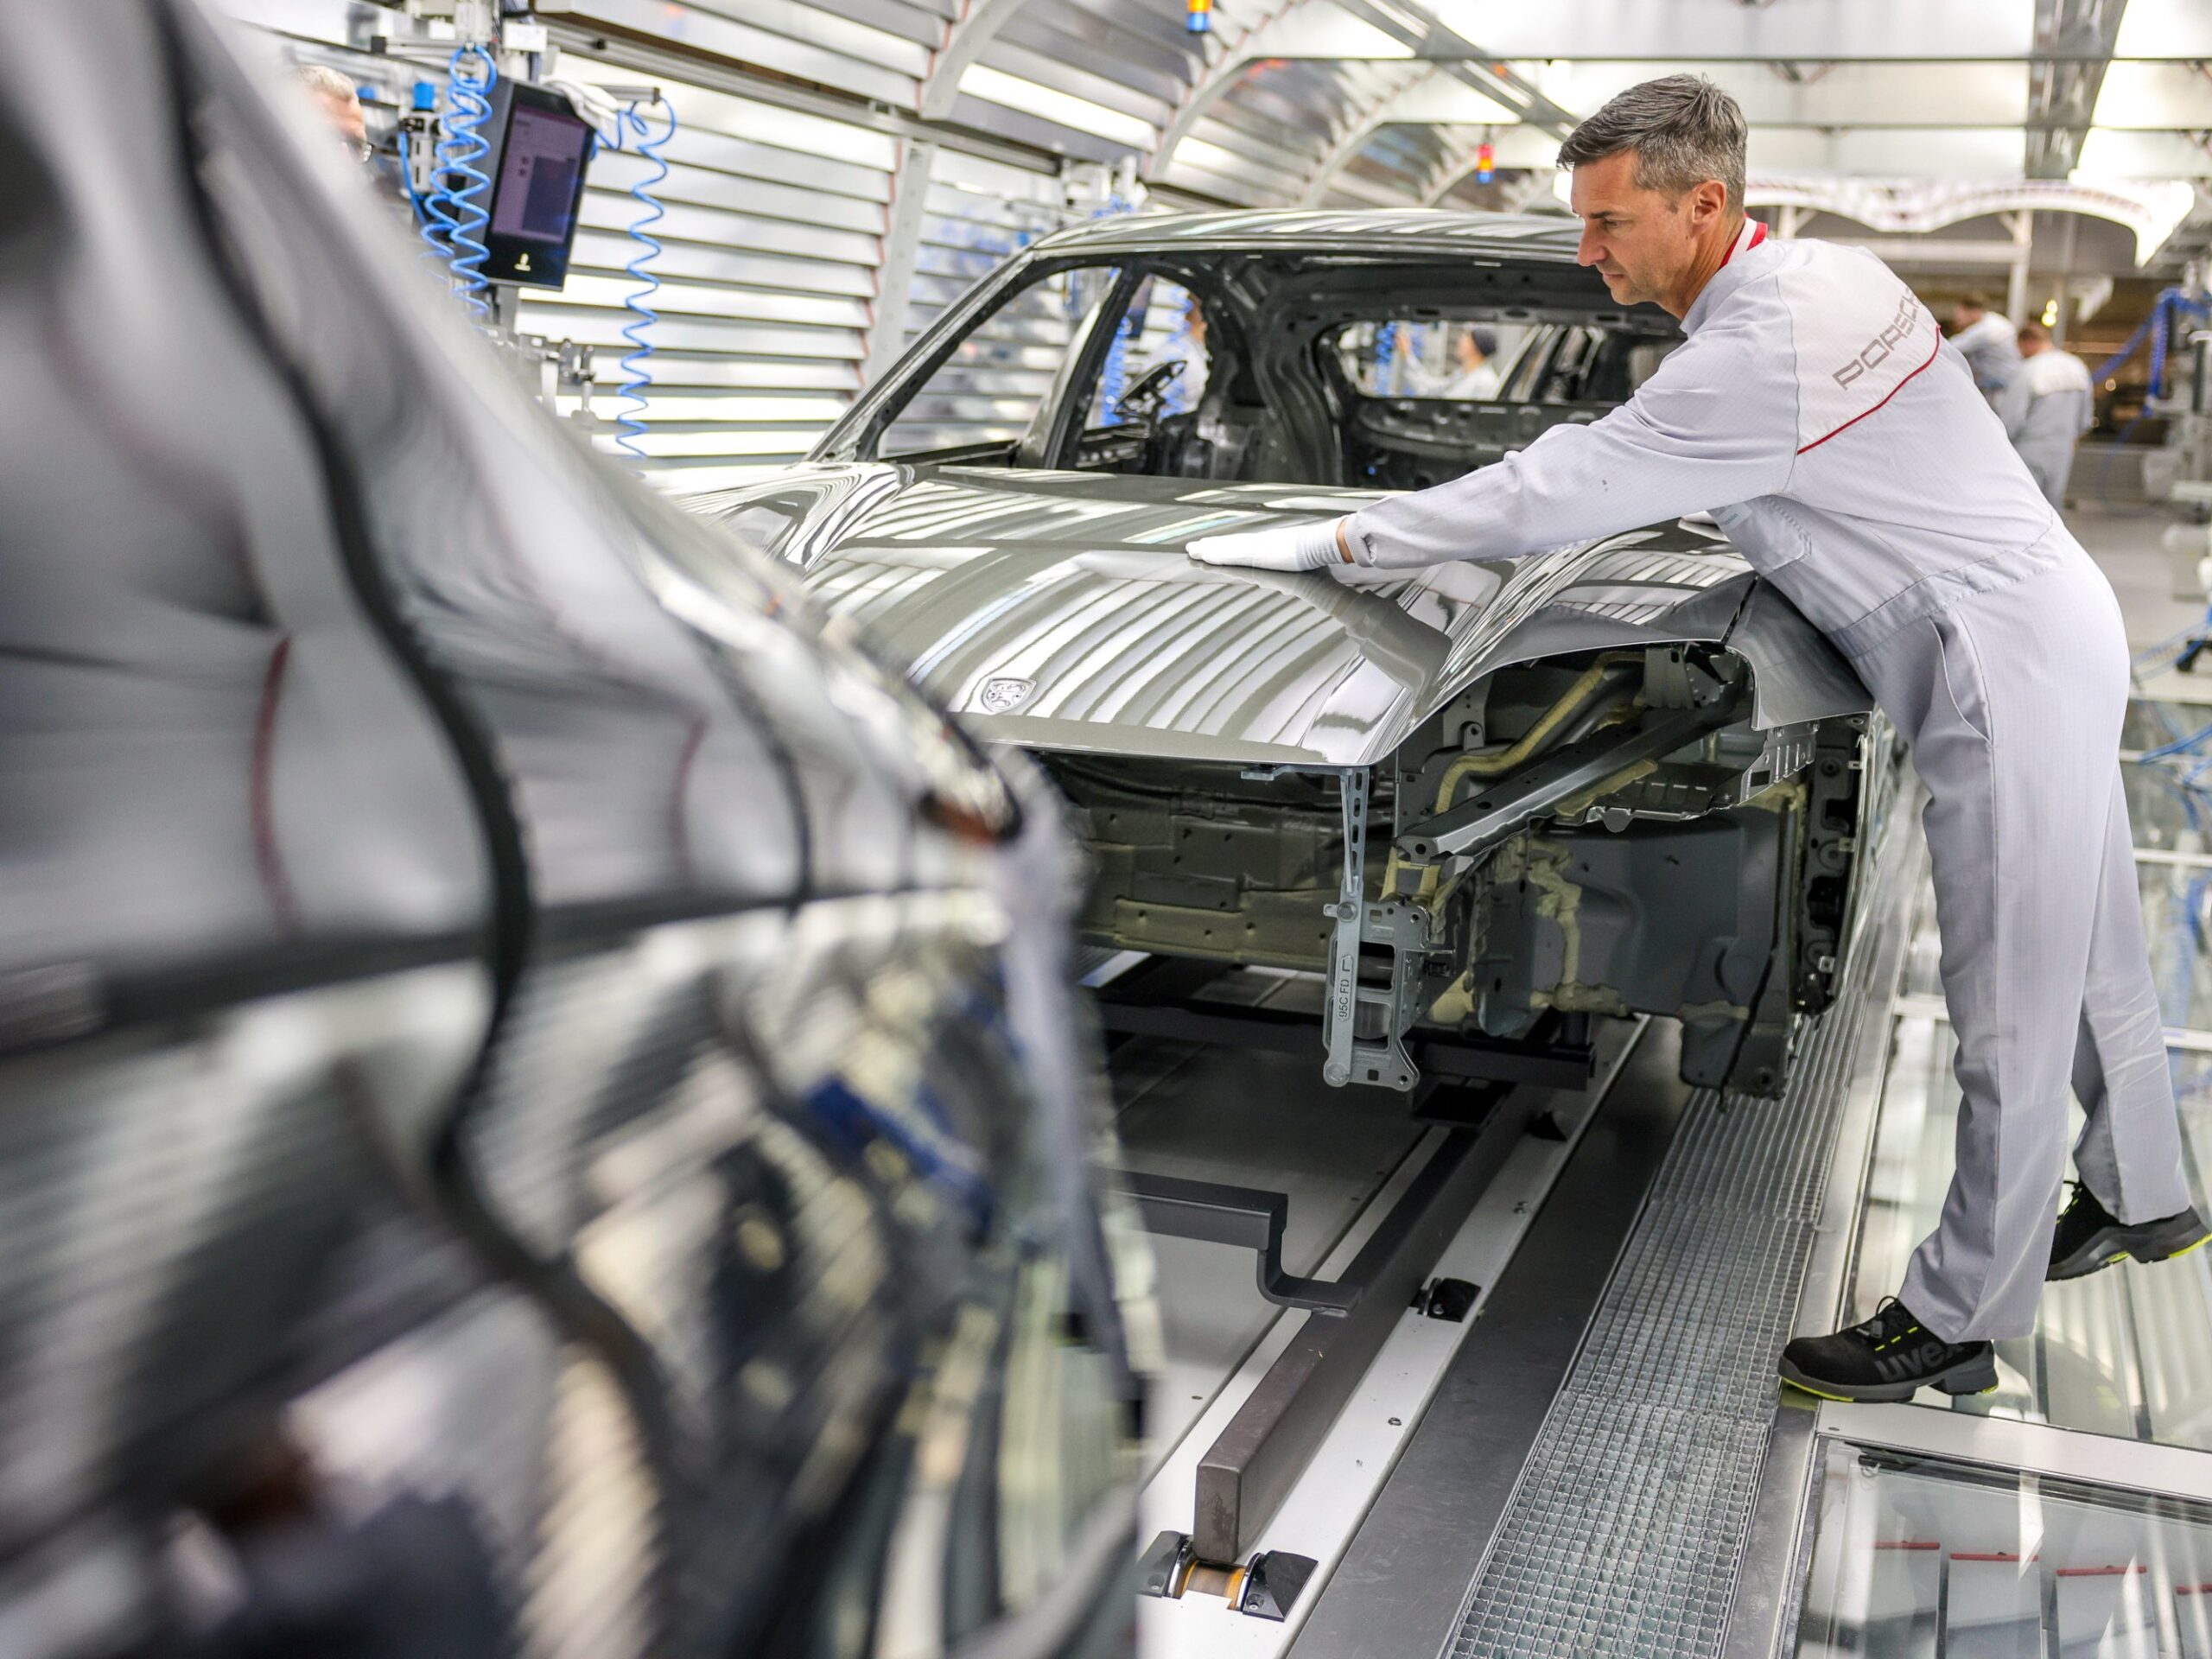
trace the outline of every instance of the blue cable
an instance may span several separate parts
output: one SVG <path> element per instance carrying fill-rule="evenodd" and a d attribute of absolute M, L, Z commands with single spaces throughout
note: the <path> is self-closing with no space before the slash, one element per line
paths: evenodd
<path fill-rule="evenodd" d="M 2101 380 L 2108 377 L 2149 337 L 2152 346 L 2149 395 L 2152 399 L 2163 396 L 2164 391 L 2164 369 L 2171 326 L 2177 315 L 2184 314 L 2202 320 L 2212 316 L 2212 308 L 2191 299 L 2183 289 L 2170 286 L 2156 296 L 2150 314 L 2117 352 L 2091 372 L 2093 379 Z"/>
<path fill-rule="evenodd" d="M 2108 378 L 2148 339 L 2151 345 L 2149 380 L 2144 409 L 2126 425 L 2107 453 L 2098 475 L 2097 493 L 2107 508 L 2113 505 L 2109 493 L 2110 473 L 2120 452 L 2141 421 L 2150 413 L 2150 404 L 2164 395 L 2166 363 L 2173 324 L 2183 316 L 2212 319 L 2212 308 L 2194 300 L 2180 287 L 2168 287 L 2155 296 L 2150 314 L 2113 354 L 2091 371 L 2093 384 Z"/>
<path fill-rule="evenodd" d="M 2173 757 L 2193 749 L 2208 737 L 2212 737 L 2212 725 L 2209 725 L 2196 732 L 2177 739 L 2166 744 L 2143 753 L 2139 758 L 2141 761 L 2147 762 Z"/>
<path fill-rule="evenodd" d="M 447 269 L 449 276 L 452 256 L 451 236 L 456 219 L 450 186 L 450 177 L 441 165 L 435 168 L 433 189 L 421 200 L 422 217 L 421 236 L 427 246 L 426 256 Z"/>
<path fill-rule="evenodd" d="M 480 270 L 489 249 L 480 239 L 490 219 L 485 199 L 491 184 L 490 177 L 474 165 L 491 148 L 477 129 L 491 114 L 488 95 L 497 78 L 496 64 L 480 46 L 465 45 L 456 49 L 448 62 L 448 111 L 435 156 L 444 174 L 458 174 L 466 182 L 456 191 L 443 183 L 432 205 L 442 200 L 451 218 L 448 233 L 452 273 L 456 287 L 473 317 L 482 318 L 490 313 L 483 296 L 490 284 Z"/>
<path fill-rule="evenodd" d="M 652 137 L 648 123 L 632 106 L 619 112 L 617 148 L 625 136 L 637 138 L 636 153 L 653 162 L 657 171 L 632 184 L 628 194 L 648 211 L 628 228 L 631 238 L 642 247 L 624 268 L 626 275 L 644 285 L 626 296 L 624 305 L 633 317 L 620 331 L 632 349 L 619 360 L 626 377 L 617 392 L 628 406 L 617 417 L 617 446 L 637 461 L 647 459 L 637 442 L 647 429 L 639 416 L 649 405 L 645 392 L 652 382 L 647 362 L 654 348 L 645 332 L 658 321 L 658 314 L 646 302 L 661 284 L 658 277 L 646 268 L 663 251 L 663 245 L 646 228 L 664 217 L 664 209 L 651 192 L 671 170 L 660 151 L 677 130 L 677 118 L 672 105 L 664 104 L 668 118 L 666 129 Z"/>
<path fill-rule="evenodd" d="M 2170 660 L 2178 656 L 2190 640 L 2199 635 L 2200 625 L 2193 624 L 2176 632 L 2162 640 L 2133 653 L 2132 661 L 2139 664 L 2161 658 Z"/>
<path fill-rule="evenodd" d="M 413 210 L 420 233 L 428 247 L 421 257 L 435 258 L 442 264 L 448 260 L 448 251 L 443 238 L 443 226 L 430 217 L 429 205 L 440 193 L 434 191 L 430 197 L 426 197 L 416 191 L 411 180 L 410 149 L 406 131 L 403 129 L 396 135 L 401 168 L 401 182 Z"/>

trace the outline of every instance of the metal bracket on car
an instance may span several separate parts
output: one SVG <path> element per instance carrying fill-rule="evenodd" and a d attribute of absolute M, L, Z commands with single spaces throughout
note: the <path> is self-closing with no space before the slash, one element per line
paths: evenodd
<path fill-rule="evenodd" d="M 1357 1027 L 1360 930 L 1364 901 L 1364 848 L 1369 781 L 1365 771 L 1346 770 L 1338 775 L 1344 840 L 1343 870 L 1338 901 L 1325 908 L 1335 923 L 1331 942 L 1327 994 L 1324 1014 L 1324 1080 L 1332 1086 L 1342 1087 L 1350 1082 Z"/>
<path fill-rule="evenodd" d="M 1407 830 L 1395 842 L 1403 857 L 1426 862 L 1447 855 L 1479 855 L 1503 842 L 1533 819 L 1602 785 L 1631 766 L 1664 757 L 1732 721 L 1735 701 L 1732 695 L 1705 706 L 1657 713 L 1637 727 L 1593 735 L 1482 790 L 1477 796 Z"/>
<path fill-rule="evenodd" d="M 1365 901 L 1364 860 L 1370 779 L 1365 770 L 1349 769 L 1339 774 L 1344 846 L 1342 881 L 1338 900 L 1324 909 L 1335 923 L 1331 940 L 1326 1001 L 1324 1009 L 1324 1080 L 1337 1088 L 1356 1082 L 1410 1092 L 1419 1082 L 1420 1071 L 1401 1039 L 1412 1017 L 1411 1004 L 1418 990 L 1421 955 L 1427 945 L 1427 915 L 1417 906 L 1390 898 L 1371 906 Z M 1358 980 L 1361 944 L 1387 944 L 1393 952 L 1392 983 L 1387 990 L 1363 987 Z M 1381 1040 L 1363 1041 L 1358 1038 L 1358 1014 L 1363 1007 L 1376 1009 L 1381 1016 Z"/>

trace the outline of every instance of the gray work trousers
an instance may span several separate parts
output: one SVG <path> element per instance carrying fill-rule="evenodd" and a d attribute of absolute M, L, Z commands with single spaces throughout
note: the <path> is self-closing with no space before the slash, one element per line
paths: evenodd
<path fill-rule="evenodd" d="M 2044 495 L 2055 508 L 2061 505 L 2072 465 L 2075 444 L 2071 435 L 2051 437 L 2036 436 L 2019 440 L 2016 449 Z"/>
<path fill-rule="evenodd" d="M 2073 1153 L 2080 1177 L 2109 1211 L 2129 1224 L 2162 1217 L 2189 1206 L 2177 1115 L 2143 930 L 2133 846 L 2117 755 L 2129 685 L 2129 652 L 2117 602 L 2101 572 L 2063 529 L 2030 553 L 1923 584 L 1913 616 L 1868 646 L 1842 639 L 1876 699 L 1908 741 L 1929 797 L 1923 813 L 1942 941 L 1941 975 L 1958 1046 L 1955 1073 L 1961 1092 L 1955 1172 L 1936 1230 L 1916 1249 L 1899 1297 L 1932 1333 L 1953 1342 L 2026 1336 L 2033 1330 L 2066 1163 L 2069 1084 L 2088 1116 Z"/>

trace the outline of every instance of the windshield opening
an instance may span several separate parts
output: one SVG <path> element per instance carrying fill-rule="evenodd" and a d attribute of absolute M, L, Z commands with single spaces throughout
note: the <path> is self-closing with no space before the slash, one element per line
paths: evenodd
<path fill-rule="evenodd" d="M 877 442 L 861 444 L 857 458 L 1291 484 L 1411 489 L 1445 480 L 1523 447 L 1554 424 L 1594 421 L 1632 395 L 1680 340 L 1674 321 L 1652 308 L 1622 311 L 1588 274 L 1573 267 L 1435 260 L 1402 264 L 1224 252 L 1211 258 L 1179 251 L 1176 255 L 1050 265 L 1004 279 L 1004 289 L 960 328 L 897 370 Z"/>

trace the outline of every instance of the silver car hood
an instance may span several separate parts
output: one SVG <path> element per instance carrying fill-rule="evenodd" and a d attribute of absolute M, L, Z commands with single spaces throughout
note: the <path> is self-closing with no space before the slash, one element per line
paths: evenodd
<path fill-rule="evenodd" d="M 1514 561 L 1464 561 L 1409 573 L 1342 569 L 1287 575 L 1194 564 L 1183 549 L 1195 537 L 1337 516 L 1379 498 L 1376 492 L 1074 473 L 892 464 L 803 467 L 688 503 L 746 540 L 798 568 L 813 594 L 903 662 L 920 685 L 986 740 L 1037 748 L 1237 763 L 1357 767 L 1384 760 L 1431 714 L 1479 677 L 1513 663 L 1602 647 L 1723 641 L 1751 664 L 1759 727 L 1864 711 L 1872 701 L 1840 656 L 1714 531 L 1679 524 L 1636 531 Z"/>

